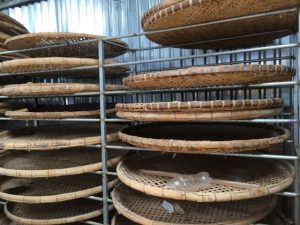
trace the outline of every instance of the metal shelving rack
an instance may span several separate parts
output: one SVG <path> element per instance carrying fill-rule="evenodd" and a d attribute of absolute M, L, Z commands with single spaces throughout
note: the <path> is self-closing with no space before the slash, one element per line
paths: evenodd
<path fill-rule="evenodd" d="M 242 157 L 250 157 L 288 160 L 294 163 L 296 174 L 294 185 L 293 192 L 289 192 L 279 193 L 279 195 L 289 198 L 294 198 L 294 213 L 293 218 L 295 225 L 300 225 L 300 203 L 299 199 L 300 193 L 300 169 L 299 162 L 300 156 L 299 143 L 299 111 L 300 91 L 299 87 L 300 81 L 300 53 L 299 49 L 300 37 L 299 33 L 291 44 L 280 45 L 275 45 L 264 47 L 258 47 L 245 49 L 224 51 L 169 58 L 145 59 L 138 59 L 137 53 L 141 51 L 150 51 L 165 48 L 161 46 L 127 50 L 131 55 L 131 59 L 127 62 L 108 64 L 104 64 L 104 42 L 110 42 L 111 38 L 106 38 L 102 40 L 91 40 L 68 43 L 47 47 L 48 48 L 57 48 L 72 44 L 77 44 L 91 42 L 98 42 L 99 54 L 99 78 L 100 92 L 82 93 L 70 95 L 43 96 L 43 98 L 64 97 L 99 97 L 100 111 L 100 119 L 90 119 L 86 118 L 76 119 L 67 119 L 45 120 L 42 121 L 69 122 L 100 122 L 99 131 L 101 130 L 102 144 L 94 147 L 102 148 L 102 170 L 97 173 L 102 174 L 103 186 L 102 198 L 94 197 L 90 197 L 96 200 L 103 202 L 103 225 L 109 225 L 109 211 L 108 207 L 111 202 L 108 191 L 107 182 L 107 175 L 116 175 L 115 172 L 108 171 L 107 162 L 107 151 L 111 149 L 138 150 L 147 151 L 147 149 L 138 148 L 118 143 L 107 143 L 106 138 L 106 123 L 123 123 L 136 122 L 127 120 L 114 118 L 107 118 L 105 105 L 108 97 L 121 96 L 133 96 L 135 101 L 144 101 L 147 94 L 152 100 L 159 95 L 163 100 L 166 94 L 173 100 L 179 93 L 181 100 L 187 100 L 186 94 L 191 92 L 192 98 L 199 99 L 202 92 L 205 100 L 210 98 L 210 92 L 221 93 L 229 91 L 230 98 L 237 97 L 237 92 L 242 91 L 246 96 L 251 95 L 253 90 L 257 90 L 262 95 L 266 95 L 267 90 L 273 90 L 273 95 L 282 95 L 282 89 L 288 89 L 289 93 L 290 106 L 293 108 L 293 112 L 281 116 L 290 118 L 259 119 L 249 120 L 246 122 L 261 123 L 278 123 L 288 125 L 292 128 L 293 134 L 293 139 L 287 142 L 289 152 L 285 154 L 225 154 L 219 153 L 214 155 Z M 233 60 L 221 64 L 258 62 L 265 63 L 271 61 L 275 63 L 285 60 L 290 60 L 291 66 L 297 67 L 297 74 L 293 81 L 282 82 L 250 85 L 246 86 L 234 86 L 203 88 L 183 89 L 161 90 L 145 90 L 105 91 L 105 68 L 126 65 L 131 65 L 134 67 L 139 64 L 162 62 L 178 60 L 195 59 L 213 57 L 217 58 L 224 55 L 245 54 L 250 54 L 253 52 L 280 51 L 284 49 L 288 49 L 293 53 L 289 56 L 276 56 L 269 58 L 266 57 L 253 60 L 245 58 L 239 61 Z M 226 21 L 241 20 L 256 17 L 285 12 L 297 11 L 299 16 L 299 25 L 300 23 L 300 12 L 297 8 L 273 12 L 241 17 L 225 20 L 177 28 L 167 29 L 157 31 L 136 33 L 117 37 L 118 39 L 139 37 L 143 35 L 169 31 L 191 27 L 199 27 L 211 24 L 220 23 Z M 0 52 L 0 55 L 11 53 L 18 53 L 37 50 L 42 48 L 35 48 L 15 51 Z M 16 97 L 0 96 L 0 99 L 40 98 L 42 96 L 24 97 L 20 96 Z M 86 221 L 85 224 L 102 224 L 91 221 Z M 1 117 L 0 120 L 5 120 L 10 121 L 14 119 Z M 83 70 L 91 67 L 82 67 L 74 70 Z M 0 74 L 0 77 L 9 75 L 11 74 Z M 132 72 L 137 72 L 135 67 Z M 239 121 L 229 121 L 232 122 L 241 122 Z M 25 74 L 30 76 L 31 74 Z"/>

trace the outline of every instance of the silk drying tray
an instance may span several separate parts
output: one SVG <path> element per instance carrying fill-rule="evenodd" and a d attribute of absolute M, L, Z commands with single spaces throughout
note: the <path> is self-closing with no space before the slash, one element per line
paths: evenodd
<path fill-rule="evenodd" d="M 280 144 L 287 140 L 290 136 L 289 130 L 281 127 L 264 124 L 242 123 L 232 123 L 234 124 L 226 123 L 154 123 L 138 126 L 129 127 L 119 131 L 119 136 L 122 141 L 133 145 L 139 147 L 156 151 L 161 151 L 183 153 L 208 153 L 250 151 L 264 149 Z"/>
<path fill-rule="evenodd" d="M 122 184 L 121 185 L 117 185 L 112 194 L 113 203 L 118 213 L 139 224 L 148 225 L 181 225 L 185 224 L 190 225 L 220 225 L 247 225 L 257 221 L 264 217 L 272 211 L 276 204 L 276 197 L 270 196 L 248 200 L 234 201 L 218 203 L 198 203 L 186 201 L 173 201 L 147 195 L 129 188 Z M 165 200 L 172 204 L 177 204 L 182 209 L 181 213 L 169 213 L 163 208 L 162 204 Z"/>
<path fill-rule="evenodd" d="M 170 70 L 136 75 L 132 75 L 123 79 L 123 84 L 134 89 L 155 89 L 178 88 L 190 88 L 215 86 L 238 85 L 244 85 L 271 82 L 276 82 L 290 80 L 295 74 L 295 69 L 289 67 L 276 65 L 256 65 L 252 64 L 250 65 L 236 64 L 234 65 L 226 65 L 210 66 L 192 67 L 184 69 Z"/>
<path fill-rule="evenodd" d="M 275 39 L 297 32 L 297 10 L 289 10 L 284 12 L 267 14 L 269 12 L 292 8 L 295 8 L 300 5 L 300 0 L 288 0 L 284 1 L 276 0 L 216 0 L 196 0 L 192 1 L 188 0 L 176 0 L 174 1 L 166 0 L 147 11 L 142 19 L 142 27 L 144 31 L 151 31 L 169 28 L 177 28 L 183 26 L 201 24 L 203 25 L 184 29 L 177 29 L 172 31 L 149 34 L 147 36 L 150 40 L 161 45 L 174 46 L 179 45 L 184 48 L 229 48 L 244 47 L 258 45 L 270 42 Z M 243 19 L 233 20 L 237 17 L 243 17 Z M 256 14 L 261 14 L 258 16 L 251 16 Z M 220 22 L 222 20 L 226 21 Z"/>
<path fill-rule="evenodd" d="M 82 147 L 80 148 L 72 148 L 68 149 L 43 152 L 39 151 L 29 152 L 22 151 L 14 152 L 6 152 L 0 155 L 0 175 L 6 176 L 28 178 L 42 178 L 66 176 L 81 174 L 101 170 L 102 166 L 101 153 L 100 149 L 88 147 Z M 116 166 L 115 165 L 127 155 L 127 151 L 111 149 L 107 152 L 108 167 Z"/>
<path fill-rule="evenodd" d="M 181 122 L 189 121 L 226 120 L 249 119 L 274 116 L 280 114 L 283 110 L 283 100 L 279 98 L 272 99 L 256 99 L 234 100 L 226 100 L 204 101 L 174 102 L 144 103 L 138 103 L 126 104 L 118 103 L 116 106 L 117 116 L 121 118 L 142 121 L 183 121 Z"/>
<path fill-rule="evenodd" d="M 5 111 L 5 116 L 15 119 L 50 119 L 71 118 L 75 118 L 88 117 L 90 118 L 99 117 L 100 113 L 99 108 L 99 104 L 86 104 L 82 105 L 76 104 L 71 105 L 59 106 L 42 106 L 35 108 L 27 108 L 19 110 L 15 110 L 7 109 Z M 106 114 L 112 114 L 116 112 L 115 108 L 111 106 L 107 106 Z M 1 113 L 1 107 L 0 110 Z"/>
<path fill-rule="evenodd" d="M 18 59 L 7 61 L 0 63 L 0 69 L 1 73 L 10 73 L 12 76 L 15 73 L 25 73 L 36 74 L 37 76 L 41 76 L 45 77 L 50 76 L 99 76 L 99 69 L 98 71 L 99 59 L 79 58 L 55 57 L 46 57 L 44 58 L 34 58 Z M 119 66 L 115 67 L 109 67 L 105 69 L 105 74 L 109 76 L 110 75 L 123 74 L 128 72 L 129 68 L 126 66 Z M 104 62 L 108 64 L 116 63 L 115 61 L 108 59 Z M 76 70 L 82 67 L 94 67 L 91 68 Z M 72 68 L 74 70 L 68 70 Z M 43 74 L 41 75 L 41 71 Z"/>
<path fill-rule="evenodd" d="M 242 200 L 260 197 L 281 192 L 292 184 L 295 175 L 294 168 L 287 162 L 278 160 L 274 161 L 263 159 L 246 158 L 199 155 L 188 155 L 178 154 L 174 159 L 171 155 L 153 154 L 151 155 L 133 156 L 119 163 L 117 169 L 118 176 L 121 181 L 128 186 L 136 190 L 146 194 L 168 199 L 194 201 L 199 202 L 218 202 Z M 202 190 L 200 189 L 192 191 L 182 189 L 178 190 L 165 187 L 171 179 L 184 175 L 193 175 L 200 172 L 208 172 L 210 177 L 213 179 L 209 187 Z"/>
<path fill-rule="evenodd" d="M 24 84 L 16 84 L 8 85 L 0 87 L 0 95 L 9 96 L 33 96 L 40 95 L 38 96 L 59 95 L 63 95 L 80 93 L 91 92 L 99 92 L 99 85 L 95 84 L 72 83 L 26 83 Z M 116 85 L 107 84 L 105 87 L 106 91 L 110 91 L 123 90 L 127 87 L 120 85 Z"/>
<path fill-rule="evenodd" d="M 80 198 L 82 199 L 78 199 L 64 202 L 54 203 L 34 204 L 16 203 L 8 202 L 5 206 L 5 213 L 8 218 L 14 221 L 22 224 L 35 225 L 45 225 L 64 224 L 82 221 L 88 220 L 96 217 L 102 215 L 102 207 L 99 201 L 88 199 Z"/>
<path fill-rule="evenodd" d="M 277 212 L 273 212 L 266 217 L 268 218 L 265 218 L 257 223 L 261 224 L 265 224 L 280 225 L 289 225 L 289 223 L 287 219 Z M 113 218 L 112 221 L 112 225 L 139 225 L 136 223 L 131 221 L 125 217 L 116 213 Z M 9 225 L 17 225 L 15 224 L 8 224 Z M 4 225 L 8 225 L 6 224 L 2 224 Z M 1 223 L 0 224 L 1 225 L 2 225 Z"/>
<path fill-rule="evenodd" d="M 0 133 L 0 148 L 10 150 L 49 150 L 83 146 L 101 144 L 101 138 L 100 133 L 99 124 L 95 123 L 90 124 L 69 124 L 47 125 L 40 126 L 36 127 L 32 127 L 22 128 L 6 131 Z M 110 141 L 118 139 L 118 135 L 117 132 L 125 126 L 118 125 L 114 125 L 109 125 L 107 129 L 107 140 Z"/>
<path fill-rule="evenodd" d="M 16 50 L 33 48 L 37 48 L 41 47 L 43 49 L 27 52 L 26 51 L 26 55 L 33 57 L 77 57 L 98 58 L 98 44 L 97 40 L 104 38 L 104 37 L 96 35 L 80 33 L 74 33 L 52 32 L 39 32 L 41 33 L 36 33 L 20 35 L 10 38 L 5 41 L 5 47 L 11 50 Z M 108 42 L 104 42 L 104 52 L 105 58 L 111 58 L 119 56 L 127 52 L 127 45 L 125 42 L 115 39 Z M 51 48 L 46 47 L 57 45 L 68 44 L 69 45 Z M 80 41 L 90 41 L 88 42 L 75 44 L 73 43 Z"/>
<path fill-rule="evenodd" d="M 33 204 L 46 203 L 66 201 L 75 199 L 85 197 L 91 196 L 96 194 L 102 192 L 102 176 L 97 174 L 87 173 L 86 174 L 58 177 L 48 178 L 32 179 L 16 178 L 4 177 L 0 177 L 0 195 L 1 199 L 12 202 L 29 203 Z M 110 176 L 108 178 L 108 187 L 110 188 L 114 187 L 118 180 L 117 178 Z"/>

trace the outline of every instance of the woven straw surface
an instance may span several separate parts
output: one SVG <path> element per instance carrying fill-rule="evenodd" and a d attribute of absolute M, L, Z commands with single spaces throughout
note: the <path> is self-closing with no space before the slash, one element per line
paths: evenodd
<path fill-rule="evenodd" d="M 278 98 L 274 99 L 232 100 L 201 101 L 183 102 L 170 102 L 148 103 L 140 103 L 124 104 L 120 103 L 116 105 L 117 113 L 117 117 L 142 121 L 178 121 L 211 120 L 240 119 L 248 119 L 272 116 L 279 114 L 283 111 L 283 100 Z"/>
<path fill-rule="evenodd" d="M 94 117 L 99 117 L 100 113 L 99 112 L 99 104 L 93 104 L 91 105 L 87 104 L 85 105 L 77 105 L 55 106 L 49 106 L 39 107 L 35 109 L 28 109 L 12 111 L 6 111 L 8 110 L 12 110 L 8 108 L 5 110 L 5 116 L 16 119 L 50 119 L 69 118 Z M 107 114 L 111 114 L 116 112 L 114 108 L 110 108 L 108 107 L 106 111 Z M 1 106 L 0 108 L 0 114 L 1 112 Z"/>
<path fill-rule="evenodd" d="M 117 185 L 113 192 L 112 197 L 114 205 L 118 212 L 134 222 L 146 225 L 159 225 L 176 224 L 181 225 L 186 224 L 190 225 L 195 224 L 207 225 L 210 224 L 246 225 L 259 220 L 272 211 L 276 203 L 276 197 L 269 196 L 267 197 L 259 198 L 248 200 L 235 201 L 220 203 L 197 203 L 186 201 L 172 201 L 172 203 L 178 203 L 180 207 L 184 210 L 185 214 L 169 214 L 162 206 L 162 204 L 164 199 L 156 197 L 152 197 L 136 191 L 129 188 L 124 185 Z"/>
<path fill-rule="evenodd" d="M 0 42 L 2 43 L 6 42 L 4 41 L 12 36 L 10 35 L 0 31 Z"/>
<path fill-rule="evenodd" d="M 49 95 L 56 95 L 73 94 L 87 92 L 95 92 L 99 91 L 99 85 L 95 84 L 70 83 L 27 83 L 25 84 L 17 84 L 7 85 L 3 87 L 0 87 L 0 95 L 11 96 L 34 96 L 38 95 L 42 96 Z M 124 86 L 120 85 L 113 85 L 107 84 L 105 87 L 107 91 L 123 90 L 128 89 Z"/>
<path fill-rule="evenodd" d="M 97 174 L 83 174 L 81 175 L 69 176 L 49 178 L 45 179 L 24 179 L 18 178 L 0 177 L 0 189 L 1 187 L 0 195 L 1 199 L 13 202 L 33 203 L 34 204 L 41 203 L 45 203 L 66 201 L 89 196 L 94 195 L 102 191 L 102 176 Z M 115 177 L 109 177 L 109 187 L 112 188 L 118 181 Z"/>
<path fill-rule="evenodd" d="M 288 35 L 296 30 L 297 22 L 297 12 L 290 12 L 273 15 L 267 15 L 241 20 L 226 22 L 215 24 L 211 23 L 200 27 L 148 35 L 147 37 L 154 42 L 164 45 L 186 44 L 195 42 L 213 40 L 230 37 L 276 31 L 280 31 L 273 34 L 264 34 L 257 37 L 237 38 L 232 41 L 228 41 L 206 42 L 202 44 L 188 45 L 185 47 L 194 48 L 216 48 L 245 46 L 257 44 L 265 43 L 277 38 Z M 142 20 L 142 26 L 145 31 L 155 30 L 209 22 L 241 16 L 244 16 L 264 12 L 298 6 L 300 4 L 298 0 L 292 0 L 284 1 L 276 0 L 271 2 L 267 0 L 260 1 L 258 0 L 249 0 L 245 1 L 241 0 L 227 0 L 223 1 L 217 0 L 210 1 L 197 0 L 193 1 L 185 0 L 167 1 L 155 6 L 147 12 L 145 14 Z"/>
<path fill-rule="evenodd" d="M 101 144 L 101 138 L 99 135 L 99 124 L 62 124 L 58 125 L 49 125 L 36 127 L 15 129 L 16 130 L 5 131 L 0 133 L 0 146 L 2 149 L 21 150 L 50 150 L 57 149 L 90 145 L 97 144 Z M 124 127 L 120 125 L 111 124 L 107 128 L 107 139 L 108 141 L 117 139 L 117 132 Z"/>
<path fill-rule="evenodd" d="M 267 82 L 285 81 L 290 80 L 293 75 L 295 75 L 295 70 L 289 67 L 273 65 L 245 65 L 239 64 L 237 65 L 225 65 L 201 67 L 193 67 L 184 69 L 164 71 L 130 76 L 123 79 L 123 84 L 131 88 L 140 89 L 177 88 L 184 88 L 201 87 L 225 85 L 242 85 Z"/>
<path fill-rule="evenodd" d="M 263 159 L 243 158 L 227 158 L 212 156 L 188 155 L 177 155 L 174 159 L 170 156 L 158 155 L 148 156 L 140 157 L 135 156 L 123 161 L 119 163 L 117 170 L 118 176 L 121 181 L 132 188 L 150 195 L 178 200 L 184 200 L 202 202 L 218 202 L 247 199 L 260 197 L 282 191 L 288 187 L 293 182 L 294 176 L 294 170 L 292 166 L 284 161 L 271 161 Z M 214 180 L 210 188 L 204 190 L 192 191 L 184 191 L 168 189 L 164 188 L 169 181 L 180 174 L 196 174 L 202 171 L 208 172 Z M 223 181 L 218 183 L 218 179 Z"/>
<path fill-rule="evenodd" d="M 75 175 L 99 170 L 102 168 L 101 159 L 101 153 L 100 149 L 84 147 L 85 148 L 76 148 L 53 151 L 41 152 L 26 152 L 22 151 L 18 152 L 6 152 L 1 155 L 0 160 L 0 174 L 5 176 L 20 177 L 30 178 L 33 177 L 53 177 Z M 108 151 L 108 166 L 114 166 L 125 156 L 127 152 L 122 150 L 116 150 L 112 149 Z"/>
<path fill-rule="evenodd" d="M 17 59 L 5 62 L 0 63 L 0 71 L 3 73 L 34 73 L 39 74 L 39 72 L 49 72 L 45 76 L 49 75 L 54 76 L 80 76 L 87 75 L 98 76 L 99 74 L 98 69 L 90 69 L 60 72 L 59 70 L 75 69 L 86 66 L 95 66 L 99 65 L 99 61 L 97 59 L 79 58 L 55 57 L 48 57 L 44 58 L 37 58 Z M 128 72 L 128 67 L 124 66 L 117 66 L 119 67 L 106 68 L 106 74 L 109 75 L 120 74 Z M 105 64 L 106 63 L 110 64 L 115 62 L 113 61 L 114 60 L 105 60 Z"/>
<path fill-rule="evenodd" d="M 250 151 L 268 148 L 271 146 L 280 144 L 287 140 L 291 133 L 286 129 L 270 125 L 266 125 L 262 124 L 258 125 L 252 124 L 206 123 L 195 124 L 191 123 L 177 123 L 167 124 L 159 123 L 157 124 L 149 124 L 133 127 L 126 128 L 119 132 L 119 138 L 123 141 L 136 146 L 156 151 L 160 151 L 184 153 L 204 153 L 227 152 Z"/>
<path fill-rule="evenodd" d="M 5 209 L 5 213 L 7 217 L 14 221 L 25 224 L 32 225 L 38 225 L 63 224 L 81 221 L 87 220 L 98 216 L 102 214 L 102 209 L 101 204 L 97 201 L 86 199 L 78 199 L 70 201 L 57 203 L 34 204 L 14 203 L 10 202 L 6 204 Z"/>
<path fill-rule="evenodd" d="M 5 42 L 5 46 L 9 49 L 13 50 L 30 48 L 41 47 L 45 47 L 49 46 L 75 42 L 80 41 L 96 39 L 100 39 L 103 37 L 95 35 L 79 33 L 58 33 L 52 32 L 46 33 L 40 32 L 42 33 L 35 33 L 23 35 L 16 36 L 9 39 Z M 47 48 L 35 51 L 27 52 L 25 54 L 34 57 L 51 57 L 55 56 L 68 57 L 79 57 L 98 58 L 98 42 L 94 42 L 90 43 L 85 43 L 73 45 L 71 44 L 63 47 L 55 48 Z M 109 40 L 115 44 L 107 42 L 104 43 L 105 58 L 111 58 L 116 57 L 125 53 L 127 45 L 124 41 L 116 40 Z"/>

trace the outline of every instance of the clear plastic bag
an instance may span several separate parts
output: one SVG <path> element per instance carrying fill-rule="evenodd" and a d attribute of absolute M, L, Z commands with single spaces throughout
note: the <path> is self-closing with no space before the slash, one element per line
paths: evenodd
<path fill-rule="evenodd" d="M 173 214 L 184 214 L 184 210 L 182 209 L 178 203 L 174 203 L 164 200 L 162 204 L 163 207 L 168 213 Z"/>
<path fill-rule="evenodd" d="M 190 192 L 202 190 L 210 188 L 212 180 L 212 179 L 207 172 L 200 172 L 200 173 L 193 175 L 182 175 L 175 177 L 168 182 L 164 187 L 164 188 L 168 189 L 184 191 L 188 191 Z"/>

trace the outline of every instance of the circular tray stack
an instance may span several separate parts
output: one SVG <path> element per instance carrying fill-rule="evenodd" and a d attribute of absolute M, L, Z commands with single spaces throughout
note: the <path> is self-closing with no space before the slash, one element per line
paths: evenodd
<path fill-rule="evenodd" d="M 170 28 L 176 28 L 191 25 L 196 25 L 183 29 L 176 29 L 171 31 L 148 34 L 147 37 L 154 42 L 163 45 L 187 48 L 232 48 L 250 46 L 268 43 L 276 39 L 297 32 L 297 10 L 284 10 L 298 7 L 300 4 L 299 0 L 289 0 L 285 1 L 275 0 L 230 0 L 222 1 L 214 0 L 210 1 L 194 0 L 163 0 L 160 4 L 156 5 L 145 13 L 141 22 L 144 31 L 152 31 Z M 274 14 L 273 11 L 281 11 Z"/>
<path fill-rule="evenodd" d="M 101 149 L 94 146 L 101 144 L 100 124 L 96 123 L 81 123 L 55 124 L 14 129 L 0 133 L 0 198 L 7 201 L 4 210 L 5 215 L 3 223 L 39 225 L 46 224 L 76 224 L 81 221 L 93 219 L 102 215 L 103 211 L 102 203 L 96 198 L 102 191 L 102 175 L 98 171 L 102 169 Z M 7 78 L 14 77 L 19 78 L 24 76 L 36 79 L 58 78 L 85 79 L 97 83 L 47 83 L 41 82 L 20 84 L 16 83 L 0 87 L 0 95 L 23 97 L 21 96 L 33 97 L 66 96 L 79 93 L 99 91 L 98 80 L 99 67 L 97 42 L 88 42 L 77 45 L 71 44 L 61 48 L 46 48 L 52 45 L 70 43 L 75 41 L 97 39 L 102 37 L 94 35 L 71 33 L 37 33 L 35 34 L 26 34 L 10 38 L 5 43 L 6 48 L 13 50 L 42 47 L 39 51 L 25 52 L 29 57 L 22 59 L 16 59 L 0 63 L 0 70 Z M 99 118 L 99 104 L 80 104 L 75 102 L 74 104 L 67 104 L 63 106 L 54 104 L 52 106 L 40 105 L 33 107 L 1 103 L 1 112 L 12 119 L 23 120 L 57 120 L 69 118 Z M 118 56 L 126 52 L 126 43 L 116 40 L 105 44 L 105 57 L 109 58 Z M 107 166 L 114 171 L 118 162 L 124 158 L 127 152 L 119 150 L 112 149 L 107 152 Z M 118 139 L 118 131 L 125 127 L 118 125 L 107 125 L 106 141 L 114 141 Z M 106 70 L 107 76 L 115 76 L 127 73 L 128 67 L 118 67 Z M 116 176 L 108 176 L 108 189 L 113 188 L 118 181 Z M 115 90 L 124 89 L 124 86 L 106 84 L 106 90 Z M 107 113 L 115 113 L 114 105 L 108 105 Z M 105 63 L 115 63 L 110 59 L 105 59 Z"/>
<path fill-rule="evenodd" d="M 290 136 L 290 131 L 282 127 L 267 124 L 239 121 L 278 116 L 283 112 L 284 101 L 274 96 L 273 98 L 253 99 L 171 102 L 116 104 L 117 117 L 142 122 L 156 122 L 125 128 L 118 133 L 122 142 L 151 151 L 123 160 L 118 164 L 117 173 L 122 183 L 115 187 L 112 196 L 114 205 L 120 216 L 115 216 L 112 224 L 175 225 L 209 225 L 216 224 L 241 225 L 252 224 L 266 217 L 276 206 L 277 198 L 275 194 L 282 191 L 291 185 L 294 179 L 294 168 L 287 162 L 280 160 L 270 160 L 261 158 L 222 156 L 226 153 L 253 152 L 270 150 L 284 143 Z M 152 31 L 202 23 L 201 26 L 183 29 L 174 29 L 169 32 L 150 33 L 146 36 L 157 44 L 191 48 L 224 48 L 241 47 L 268 42 L 291 33 L 296 26 L 296 11 L 267 14 L 269 12 L 298 6 L 300 1 L 258 1 L 254 0 L 244 1 L 216 1 L 166 0 L 146 12 L 142 20 L 142 26 L 145 31 Z M 123 83 L 130 88 L 143 90 L 152 89 L 207 88 L 221 86 L 245 86 L 253 84 L 288 81 L 295 75 L 295 69 L 280 65 L 233 64 L 229 65 L 202 66 L 132 75 L 123 79 Z M 204 188 L 192 182 L 183 187 L 170 187 L 169 182 L 179 178 L 174 184 L 180 183 L 184 177 L 189 180 L 193 174 L 195 179 L 201 179 L 195 175 L 201 172 L 207 172 L 212 180 Z M 243 21 L 235 18 L 264 13 L 257 17 L 246 17 Z M 280 32 L 268 33 L 281 28 Z M 217 24 L 218 20 L 226 20 Z"/>

